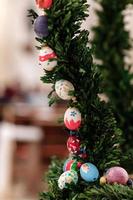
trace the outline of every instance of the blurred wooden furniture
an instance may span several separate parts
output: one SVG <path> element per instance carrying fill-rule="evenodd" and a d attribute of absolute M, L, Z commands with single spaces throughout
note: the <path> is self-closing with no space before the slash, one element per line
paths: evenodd
<path fill-rule="evenodd" d="M 24 126 L 28 129 L 29 126 L 33 126 L 37 128 L 41 129 L 43 136 L 38 142 L 41 140 L 41 144 L 39 142 L 37 147 L 37 142 L 33 143 L 29 142 L 30 146 L 30 150 L 28 146 L 28 148 L 30 152 L 30 154 L 26 160 L 26 161 L 22 159 L 22 161 L 19 160 L 20 164 L 25 163 L 27 167 L 27 168 L 23 170 L 23 167 L 19 167 L 14 169 L 15 171 L 14 175 L 18 176 L 20 179 L 23 176 L 27 176 L 22 178 L 28 181 L 26 183 L 28 186 L 28 191 L 34 190 L 35 185 L 34 182 L 39 179 L 37 178 L 38 174 L 36 173 L 34 168 L 38 168 L 37 163 L 39 162 L 39 158 L 42 162 L 42 166 L 40 179 L 40 183 L 41 181 L 42 173 L 43 175 L 45 170 L 46 171 L 50 162 L 52 156 L 57 156 L 58 158 L 62 158 L 66 157 L 68 153 L 66 145 L 67 138 L 68 136 L 64 129 L 63 125 L 58 123 L 58 119 L 59 119 L 63 116 L 65 109 L 66 109 L 64 105 L 62 106 L 54 107 L 52 108 L 40 106 L 32 106 L 28 104 L 13 104 L 6 106 L 4 110 L 3 115 L 4 120 L 8 121 L 15 125 L 19 127 Z M 24 141 L 21 137 L 21 140 L 17 139 L 16 138 L 15 142 L 17 145 L 18 152 L 20 148 L 28 142 Z M 27 133 L 29 136 L 33 134 L 30 130 L 29 132 L 24 130 L 24 133 Z M 32 176 L 33 172 L 34 169 L 34 176 Z M 41 157 L 40 158 L 39 151 L 41 155 Z M 7 182 L 11 183 L 12 179 L 11 181 Z M 37 185 L 40 187 L 40 184 Z M 10 151 L 13 152 L 14 150 Z M 8 166 L 7 169 L 5 170 L 8 170 Z M 21 177 L 19 177 L 20 174 Z M 10 172 L 11 174 L 11 169 Z"/>
<path fill-rule="evenodd" d="M 34 175 L 39 168 L 40 162 L 40 152 L 38 146 L 38 142 L 39 144 L 42 139 L 42 131 L 40 128 L 33 126 L 29 126 L 15 125 L 11 123 L 5 122 L 4 121 L 1 125 L 0 130 L 0 176 L 0 195 L 4 198 L 3 196 L 10 195 L 12 192 L 13 165 L 14 159 L 15 144 L 19 141 L 29 143 L 31 150 L 31 152 L 29 156 L 30 165 L 29 169 L 33 169 L 29 171 L 31 179 L 35 176 Z"/>
<path fill-rule="evenodd" d="M 54 155 L 55 155 L 60 158 L 63 158 L 67 156 L 68 152 L 66 147 L 66 143 L 68 136 L 64 129 L 63 125 L 58 122 L 58 120 L 62 118 L 66 109 L 64 105 L 62 105 L 55 107 L 52 108 L 48 107 L 43 107 L 41 106 L 35 107 L 24 105 L 20 105 L 16 107 L 15 116 L 15 123 L 18 124 L 27 124 L 36 126 L 41 128 L 45 134 L 45 138 L 42 142 L 42 157 L 46 163 L 50 161 L 50 158 Z"/>

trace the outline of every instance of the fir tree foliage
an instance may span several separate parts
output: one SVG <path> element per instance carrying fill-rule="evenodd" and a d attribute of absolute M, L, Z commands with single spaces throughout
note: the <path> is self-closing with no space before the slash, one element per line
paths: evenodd
<path fill-rule="evenodd" d="M 116 185 L 111 186 L 113 185 L 106 185 L 100 188 L 95 187 L 91 188 L 83 193 L 81 194 L 80 195 L 77 199 L 84 200 L 114 200 L 132 200 L 133 198 L 133 189 L 126 186 L 121 186 L 123 185 L 114 184 Z"/>
<path fill-rule="evenodd" d="M 130 38 L 129 33 L 125 28 L 124 19 L 124 12 L 127 7 L 130 3 L 133 4 L 133 0 L 114 0 L 116 1 L 108 0 L 94 0 L 99 3 L 102 9 L 96 10 L 97 17 L 99 22 L 97 26 L 93 28 L 94 30 L 94 35 L 93 44 L 95 44 L 95 57 L 102 62 L 99 66 L 103 76 L 103 82 L 104 90 L 109 98 L 111 104 L 112 104 L 116 119 L 117 119 L 118 125 L 123 131 L 125 141 L 123 147 L 123 152 L 133 152 L 133 73 L 131 73 L 131 65 L 126 64 L 125 57 L 127 56 L 127 52 L 132 48 L 132 42 Z M 132 169 L 133 161 L 133 157 L 132 157 L 127 167 Z"/>
<path fill-rule="evenodd" d="M 63 79 L 70 81 L 74 86 L 75 90 L 73 94 L 76 98 L 76 102 L 72 100 L 68 102 L 68 106 L 73 106 L 79 109 L 82 115 L 82 126 L 77 132 L 82 142 L 83 147 L 86 147 L 88 158 L 82 162 L 91 162 L 97 166 L 102 177 L 104 171 L 111 166 L 115 166 L 120 164 L 121 154 L 119 144 L 121 141 L 121 131 L 116 126 L 116 122 L 110 108 L 105 103 L 100 101 L 98 94 L 100 91 L 100 75 L 95 64 L 93 64 L 92 51 L 89 46 L 88 38 L 89 34 L 88 31 L 80 29 L 82 23 L 88 15 L 88 7 L 87 0 L 54 0 L 52 7 L 46 11 L 48 17 L 49 31 L 49 37 L 41 39 L 36 38 L 39 43 L 38 49 L 40 48 L 45 44 L 51 47 L 55 52 L 57 56 L 58 65 L 52 72 L 45 71 L 44 76 L 40 79 L 45 83 L 52 83 L 53 85 L 51 93 L 49 94 L 50 104 L 51 105 L 56 102 L 54 95 L 55 90 L 54 86 L 56 81 Z M 81 194 L 89 190 L 94 187 L 99 188 L 99 181 L 92 183 L 87 183 L 80 178 L 79 179 L 78 184 L 70 189 L 60 190 L 58 186 L 58 181 L 59 177 L 63 172 L 63 163 L 57 160 L 53 160 L 47 175 L 49 188 L 49 192 L 44 192 L 40 194 L 40 200 L 73 200 L 79 199 Z M 76 159 L 81 161 L 81 157 L 75 156 Z M 99 194 L 100 196 L 100 189 Z"/>
<path fill-rule="evenodd" d="M 62 193 L 59 189 L 57 185 L 58 177 L 59 177 L 62 170 L 63 160 L 62 162 L 59 160 L 55 158 L 54 158 L 51 163 L 47 177 L 49 184 L 50 192 L 44 192 L 40 193 L 40 200 L 65 200 L 63 199 L 70 200 L 132 200 L 133 198 L 133 188 L 127 187 L 129 186 L 117 185 L 119 184 L 111 185 L 107 184 L 103 186 L 99 186 L 99 184 L 94 185 L 96 186 L 90 184 L 82 185 L 80 184 L 74 191 L 73 187 L 71 191 L 66 190 Z"/>

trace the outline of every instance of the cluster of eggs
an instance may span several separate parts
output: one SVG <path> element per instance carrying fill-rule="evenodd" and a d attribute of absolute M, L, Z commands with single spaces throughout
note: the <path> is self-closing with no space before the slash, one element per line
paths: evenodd
<path fill-rule="evenodd" d="M 99 176 L 99 172 L 97 168 L 94 164 L 90 163 L 83 163 L 78 161 L 74 159 L 68 159 L 65 163 L 63 169 L 64 173 L 61 175 L 58 181 L 58 185 L 60 189 L 63 189 L 68 188 L 72 185 L 76 185 L 78 181 L 78 171 L 80 174 L 81 178 L 87 182 L 93 182 L 98 180 Z M 127 171 L 121 167 L 116 166 L 109 169 L 104 176 L 100 178 L 100 184 L 106 184 L 104 183 L 113 184 L 115 183 L 119 184 L 126 185 L 132 185 L 133 187 L 133 182 L 131 179 L 130 180 Z M 57 60 L 57 56 L 56 53 L 48 46 L 46 45 L 41 48 L 39 55 L 39 62 L 43 69 L 49 72 L 55 69 L 58 64 Z M 67 129 L 71 131 L 76 131 L 80 128 L 82 119 L 81 118 L 81 114 L 80 112 L 77 108 L 73 107 L 69 107 L 66 111 L 64 117 L 64 123 Z M 75 89 L 72 83 L 67 80 L 62 79 L 55 82 L 55 90 L 58 97 L 64 100 L 72 100 L 74 97 L 74 93 Z M 49 35 L 48 24 L 48 19 L 46 14 L 39 16 L 35 19 L 34 28 L 35 32 L 39 38 L 44 38 L 48 36 Z M 80 140 L 78 136 L 71 136 L 68 138 L 67 145 L 68 151 L 72 154 L 79 154 L 80 156 L 81 151 L 81 144 Z M 36 3 L 39 9 L 50 9 L 52 5 L 53 1 L 54 0 L 36 0 Z M 82 154 L 81 154 L 82 157 L 84 155 Z"/>
<path fill-rule="evenodd" d="M 85 163 L 79 162 L 76 160 L 72 159 L 68 159 L 65 163 L 63 169 L 64 173 L 59 177 L 58 181 L 58 185 L 60 189 L 63 189 L 71 187 L 72 185 L 76 185 L 78 181 L 78 171 L 80 174 L 81 178 L 87 182 L 93 182 L 97 180 L 99 176 L 99 172 L 96 166 L 91 163 Z"/>
<path fill-rule="evenodd" d="M 68 159 L 65 163 L 63 169 L 64 172 L 60 177 L 58 181 L 58 185 L 60 189 L 68 188 L 72 186 L 72 185 L 76 185 L 78 182 L 78 174 L 80 174 L 81 178 L 85 181 L 89 183 L 97 181 L 99 177 L 99 172 L 97 168 L 94 164 L 90 163 L 83 163 L 72 159 Z M 126 170 L 124 168 L 117 166 L 113 167 L 110 167 L 112 168 L 108 169 L 104 176 L 100 178 L 100 183 L 101 185 L 106 184 L 118 184 L 132 186 L 133 188 L 133 183 L 132 179 L 130 179 L 128 174 Z M 72 172 L 73 175 L 69 180 L 69 185 L 67 179 L 68 175 L 71 175 Z M 76 173 L 73 174 L 73 171 L 74 172 Z"/>

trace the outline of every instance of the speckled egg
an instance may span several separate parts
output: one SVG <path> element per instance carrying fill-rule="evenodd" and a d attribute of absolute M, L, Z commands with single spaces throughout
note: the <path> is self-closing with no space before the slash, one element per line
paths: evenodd
<path fill-rule="evenodd" d="M 76 185 L 78 181 L 78 176 L 77 172 L 73 171 L 75 170 L 69 170 L 71 171 L 67 171 L 62 174 L 59 178 L 58 181 L 58 185 L 61 190 L 67 188 L 71 187 L 72 185 Z"/>

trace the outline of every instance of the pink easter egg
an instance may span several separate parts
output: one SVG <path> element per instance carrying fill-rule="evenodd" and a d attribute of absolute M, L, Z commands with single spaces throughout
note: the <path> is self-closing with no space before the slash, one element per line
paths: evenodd
<path fill-rule="evenodd" d="M 121 167 L 116 167 L 118 166 L 110 168 L 106 173 L 106 176 L 107 182 L 111 184 L 115 183 L 125 185 L 127 182 L 129 178 L 127 171 Z"/>

